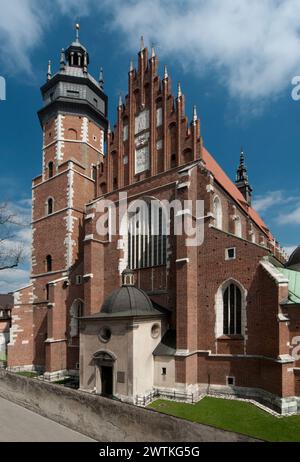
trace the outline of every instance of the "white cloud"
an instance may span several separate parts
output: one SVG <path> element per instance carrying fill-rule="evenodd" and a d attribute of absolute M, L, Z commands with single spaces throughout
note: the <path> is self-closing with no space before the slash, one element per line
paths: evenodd
<path fill-rule="evenodd" d="M 257 197 L 253 202 L 253 208 L 258 212 L 264 214 L 267 212 L 273 217 L 274 222 L 280 225 L 300 225 L 300 200 L 299 195 L 293 195 L 289 194 L 285 191 L 277 190 L 279 191 L 270 191 L 263 195 Z"/>
<path fill-rule="evenodd" d="M 283 201 L 283 193 L 280 191 L 272 191 L 267 193 L 267 194 L 263 196 L 259 196 L 254 200 L 253 205 L 254 209 L 258 212 L 264 212 L 270 208 L 274 206 L 276 206 Z"/>
<path fill-rule="evenodd" d="M 299 225 L 300 223 L 300 204 L 298 204 L 294 209 L 286 213 L 280 213 L 277 219 L 277 222 L 282 225 Z"/>
<path fill-rule="evenodd" d="M 137 45 L 137 34 L 144 34 L 149 41 L 158 42 L 164 55 L 171 55 L 188 70 L 204 74 L 216 73 L 231 95 L 252 100 L 277 95 L 290 84 L 291 78 L 300 70 L 300 38 L 299 34 L 300 4 L 299 0 L 234 0 L 193 0 L 187 1 L 155 0 L 151 2 L 147 0 L 133 1 L 113 1 L 114 27 L 123 32 L 133 46 Z"/>
<path fill-rule="evenodd" d="M 45 32 L 50 23 L 57 19 L 58 14 L 67 14 L 74 18 L 90 14 L 99 16 L 99 27 L 107 26 L 123 35 L 122 44 L 126 50 L 137 51 L 139 35 L 144 35 L 148 42 L 159 42 L 159 54 L 168 61 L 175 60 L 187 71 L 205 75 L 214 75 L 227 90 L 231 96 L 254 101 L 262 100 L 276 96 L 289 87 L 292 77 L 299 74 L 300 66 L 300 0 L 209 0 L 151 0 L 104 0 L 100 2 L 96 0 L 17 0 L 0 0 L 1 11 L 0 26 L 0 51 L 3 65 L 9 55 L 9 62 L 19 69 L 30 71 L 30 53 L 45 37 Z"/>
<path fill-rule="evenodd" d="M 275 211 L 280 209 L 282 213 L 283 207 L 287 210 L 291 210 L 291 208 L 296 208 L 300 200 L 299 195 L 292 195 L 282 190 L 278 190 L 276 191 L 270 191 L 263 195 L 257 196 L 253 202 L 253 206 L 256 211 L 262 213 L 262 214 L 270 210 Z M 281 215 L 289 215 L 288 211 Z M 278 216 L 276 220 L 278 223 Z"/>
<path fill-rule="evenodd" d="M 95 2 L 95 7 L 97 3 L 97 1 L 93 0 L 56 0 L 57 3 L 60 10 L 62 14 L 66 14 L 72 16 L 80 15 L 80 17 L 86 16 L 90 13 L 90 9 L 93 3 Z"/>
<path fill-rule="evenodd" d="M 7 293 L 12 292 L 24 286 L 28 285 L 29 281 L 29 271 L 25 269 L 18 268 L 16 269 L 12 269 L 4 270 L 0 272 L 0 293 Z"/>
<path fill-rule="evenodd" d="M 47 30 L 59 14 L 66 14 L 73 16 L 80 13 L 81 16 L 87 14 L 92 1 L 88 0 L 10 0 L 0 0 L 0 67 L 10 74 L 20 72 L 24 72 L 29 75 L 33 76 L 31 58 L 31 54 L 33 50 L 39 47 L 45 38 Z"/>
<path fill-rule="evenodd" d="M 43 8 L 39 8 L 38 2 L 34 0 L 0 0 L 0 65 L 10 72 L 13 72 L 14 68 L 22 70 L 29 74 L 31 73 L 30 50 L 39 45 L 43 32 L 43 22 L 44 24 Z"/>

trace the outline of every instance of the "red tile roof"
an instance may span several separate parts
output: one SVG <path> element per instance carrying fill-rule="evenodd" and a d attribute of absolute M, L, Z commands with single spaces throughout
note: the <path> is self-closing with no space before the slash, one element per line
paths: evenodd
<path fill-rule="evenodd" d="M 232 198 L 245 212 L 251 219 L 263 232 L 270 240 L 275 240 L 264 222 L 258 214 L 253 208 L 248 206 L 243 195 L 222 169 L 216 161 L 208 151 L 203 147 L 203 160 L 205 161 L 207 169 L 212 173 L 215 179 L 221 186 Z"/>

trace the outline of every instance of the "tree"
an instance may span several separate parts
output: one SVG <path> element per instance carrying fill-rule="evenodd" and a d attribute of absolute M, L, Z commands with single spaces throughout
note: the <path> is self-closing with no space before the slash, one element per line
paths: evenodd
<path fill-rule="evenodd" d="M 16 268 L 22 261 L 24 252 L 24 248 L 22 244 L 15 242 L 16 235 L 16 231 L 19 227 L 24 225 L 17 219 L 15 214 L 11 212 L 6 204 L 0 204 L 0 271 L 2 270 Z"/>

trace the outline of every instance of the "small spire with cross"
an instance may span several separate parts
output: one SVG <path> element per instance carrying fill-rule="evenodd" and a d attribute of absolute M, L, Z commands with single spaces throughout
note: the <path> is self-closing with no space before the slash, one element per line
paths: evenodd
<path fill-rule="evenodd" d="M 240 167 L 246 166 L 245 165 L 245 159 L 244 155 L 243 146 L 241 146 L 240 153 Z"/>
<path fill-rule="evenodd" d="M 243 147 L 241 147 L 240 154 L 240 161 L 236 176 L 236 185 L 245 198 L 249 205 L 251 205 L 252 188 L 251 187 L 249 183 L 248 177 L 248 173 L 247 168 L 245 164 L 245 157 Z"/>

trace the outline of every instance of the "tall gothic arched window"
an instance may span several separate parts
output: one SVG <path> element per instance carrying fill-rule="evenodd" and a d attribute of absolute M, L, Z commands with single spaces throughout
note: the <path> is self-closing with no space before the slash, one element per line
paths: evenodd
<path fill-rule="evenodd" d="M 134 211 L 130 211 L 132 207 L 129 207 L 128 228 L 128 265 L 130 269 L 136 269 L 149 267 L 166 265 L 167 243 L 167 232 L 166 215 L 163 208 L 158 200 L 140 200 L 134 208 Z"/>
<path fill-rule="evenodd" d="M 224 292 L 223 297 L 223 335 L 241 335 L 242 331 L 242 296 L 241 291 L 237 285 L 231 283 Z"/>
<path fill-rule="evenodd" d="M 218 196 L 217 195 L 214 199 L 213 206 L 213 212 L 215 219 L 214 223 L 216 228 L 221 229 L 222 229 L 222 223 L 223 219 L 222 214 L 222 207 L 221 202 Z"/>
<path fill-rule="evenodd" d="M 79 335 L 79 318 L 83 316 L 83 314 L 84 306 L 82 301 L 78 299 L 73 302 L 71 307 L 70 314 L 70 337 L 75 337 Z"/>

